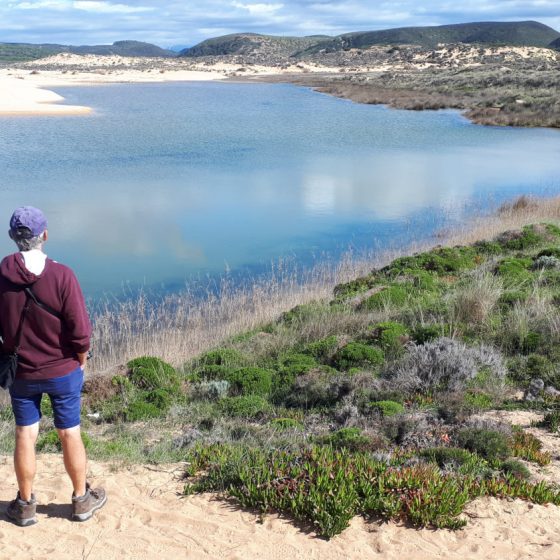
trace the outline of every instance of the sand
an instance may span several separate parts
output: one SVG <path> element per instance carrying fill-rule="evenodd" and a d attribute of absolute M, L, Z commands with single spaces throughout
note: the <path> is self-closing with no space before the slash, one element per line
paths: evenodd
<path fill-rule="evenodd" d="M 185 81 L 209 81 L 229 79 L 239 77 L 263 76 L 292 73 L 315 72 L 338 72 L 339 68 L 328 68 L 317 65 L 300 63 L 283 68 L 255 65 L 242 69 L 239 64 L 219 63 L 210 65 L 180 61 L 176 59 L 141 59 L 129 57 L 85 55 L 76 55 L 63 53 L 58 55 L 20 65 L 16 68 L 0 68 L 0 115 L 82 115 L 92 112 L 90 107 L 59 104 L 65 99 L 47 88 L 80 85 L 92 85 L 112 83 L 139 83 Z"/>
<path fill-rule="evenodd" d="M 44 560 L 124 560 L 165 559 L 322 560 L 373 559 L 393 560 L 492 560 L 506 558 L 510 560 L 558 560 L 560 556 L 560 508 L 527 503 L 520 500 L 479 499 L 469 504 L 465 512 L 469 524 L 461 531 L 414 529 L 399 524 L 370 522 L 357 516 L 342 534 L 328 541 L 319 538 L 288 520 L 275 515 L 260 517 L 214 495 L 182 496 L 184 464 L 126 467 L 90 461 L 89 478 L 107 489 L 108 504 L 86 523 L 71 523 L 69 500 L 71 489 L 59 455 L 39 455 L 36 493 L 39 503 L 38 524 L 25 528 L 16 527 L 0 516 L 0 558 Z M 535 477 L 558 482 L 560 437 L 536 428 L 528 428 L 543 440 L 545 448 L 553 453 L 553 464 L 543 468 L 533 467 Z M 10 457 L 0 457 L 0 511 L 15 494 L 16 484 Z M 527 426 L 539 416 L 529 412 L 493 413 L 488 416 Z"/>

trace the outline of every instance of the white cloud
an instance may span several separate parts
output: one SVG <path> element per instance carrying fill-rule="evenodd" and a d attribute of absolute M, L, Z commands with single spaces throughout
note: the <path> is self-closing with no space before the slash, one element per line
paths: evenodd
<path fill-rule="evenodd" d="M 115 4 L 100 0 L 38 0 L 36 1 L 26 1 L 13 4 L 13 8 L 25 10 L 77 10 L 95 13 L 120 13 L 124 14 L 151 11 L 156 8 L 151 7 L 135 6 L 119 3 Z"/>
<path fill-rule="evenodd" d="M 231 3 L 233 7 L 246 10 L 252 15 L 269 15 L 274 13 L 283 8 L 285 4 L 269 4 L 265 3 L 245 4 L 235 1 Z"/>

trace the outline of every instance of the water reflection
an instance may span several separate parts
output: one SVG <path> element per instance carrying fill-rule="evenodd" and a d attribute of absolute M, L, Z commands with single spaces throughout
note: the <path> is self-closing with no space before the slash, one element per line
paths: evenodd
<path fill-rule="evenodd" d="M 497 129 L 472 126 L 455 113 L 413 113 L 353 104 L 294 87 L 229 84 L 131 85 L 63 90 L 69 102 L 93 105 L 98 113 L 88 119 L 0 119 L 0 190 L 2 198 L 0 220 L 7 224 L 12 208 L 26 203 L 43 207 L 50 220 L 49 255 L 75 267 L 89 295 L 117 289 L 126 282 L 163 288 L 181 284 L 191 274 L 259 266 L 288 253 L 304 262 L 319 251 L 338 252 L 349 246 L 368 247 L 425 236 L 451 219 L 458 219 L 474 204 L 484 207 L 520 192 L 551 193 L 560 191 L 560 135 L 557 131 Z M 1 253 L 13 250 L 7 237 L 0 239 Z"/>

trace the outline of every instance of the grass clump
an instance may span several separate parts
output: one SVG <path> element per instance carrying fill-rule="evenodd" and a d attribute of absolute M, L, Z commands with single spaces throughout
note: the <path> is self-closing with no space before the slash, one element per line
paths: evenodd
<path fill-rule="evenodd" d="M 36 447 L 37 451 L 45 453 L 53 453 L 62 451 L 62 445 L 59 437 L 57 431 L 54 429 L 40 435 L 37 441 Z M 80 433 L 82 441 L 86 450 L 90 449 L 92 445 L 92 439 L 83 429 Z"/>

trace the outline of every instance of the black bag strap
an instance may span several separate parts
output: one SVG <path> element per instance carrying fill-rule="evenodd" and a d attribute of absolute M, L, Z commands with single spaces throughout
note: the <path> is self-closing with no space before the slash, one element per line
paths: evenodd
<path fill-rule="evenodd" d="M 15 342 L 14 354 L 16 355 L 19 353 L 21 337 L 22 335 L 23 326 L 27 312 L 29 308 L 29 299 L 26 295 L 26 300 L 21 314 L 19 323 L 18 328 L 16 333 Z"/>
<path fill-rule="evenodd" d="M 34 293 L 30 287 L 26 287 L 25 290 L 26 294 L 34 301 L 34 303 L 46 311 L 60 320 L 63 320 L 62 314 L 57 311 L 48 305 L 39 300 Z"/>

